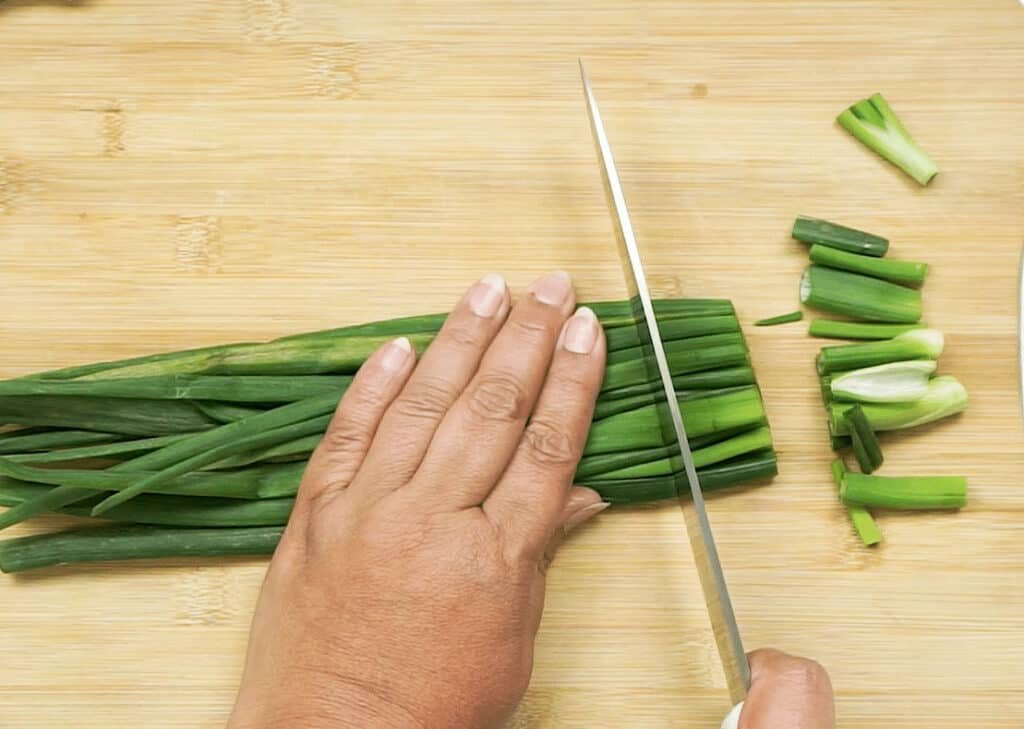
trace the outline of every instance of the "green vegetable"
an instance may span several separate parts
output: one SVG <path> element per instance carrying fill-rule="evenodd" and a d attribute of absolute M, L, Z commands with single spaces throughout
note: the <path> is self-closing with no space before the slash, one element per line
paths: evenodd
<path fill-rule="evenodd" d="M 666 358 L 670 369 L 675 376 L 691 374 L 726 368 L 749 367 L 749 359 L 746 347 L 743 343 L 735 343 L 699 348 L 676 346 L 679 342 L 665 344 Z M 625 387 L 649 382 L 652 378 L 650 365 L 642 357 L 623 362 L 618 362 L 607 365 L 601 393 Z"/>
<path fill-rule="evenodd" d="M 0 440 L 0 454 L 8 454 L 21 453 L 97 443 L 108 443 L 122 438 L 118 434 L 81 430 L 57 430 L 55 431 L 39 432 L 21 435 L 11 435 Z"/>
<path fill-rule="evenodd" d="M 810 322 L 808 333 L 812 336 L 822 338 L 875 340 L 888 339 L 914 329 L 925 328 L 925 324 L 891 324 L 850 322 L 825 319 L 815 319 Z"/>
<path fill-rule="evenodd" d="M 280 526 L 231 529 L 190 529 L 141 526 L 108 526 L 12 539 L 0 543 L 0 570 L 9 573 L 63 564 L 103 561 L 171 557 L 196 557 L 238 555 L 263 555 L 272 553 L 283 531 Z"/>
<path fill-rule="evenodd" d="M 340 393 L 350 382 L 352 377 L 332 376 L 199 376 L 174 374 L 148 377 L 101 380 L 49 380 L 19 379 L 0 381 L 0 396 L 20 395 L 89 396 L 105 398 L 205 400 L 247 403 L 286 403 L 322 395 Z"/>
<path fill-rule="evenodd" d="M 887 239 L 858 230 L 815 218 L 804 216 L 798 216 L 793 224 L 792 237 L 803 242 L 813 245 L 820 245 L 847 252 L 876 257 L 884 256 L 890 244 Z"/>
<path fill-rule="evenodd" d="M 247 499 L 266 498 L 270 496 L 294 495 L 306 465 L 300 463 L 281 466 L 265 466 L 236 471 L 193 472 L 151 488 L 155 493 Z M 120 491 L 131 487 L 141 480 L 153 475 L 152 471 L 129 472 L 106 469 L 51 469 L 35 468 L 0 458 L 0 475 L 25 482 L 73 487 L 98 491 Z"/>
<path fill-rule="evenodd" d="M 664 342 L 707 335 L 727 333 L 740 331 L 739 320 L 733 315 L 695 317 L 657 321 Z M 607 351 L 611 352 L 643 345 L 639 330 L 636 326 L 622 326 L 606 329 Z"/>
<path fill-rule="evenodd" d="M 874 277 L 896 283 L 916 286 L 923 283 L 928 269 L 927 264 L 915 262 L 872 257 L 840 250 L 817 244 L 811 246 L 809 256 L 812 263 Z"/>
<path fill-rule="evenodd" d="M 653 386 L 644 386 L 649 390 L 645 393 L 612 400 L 601 399 L 596 403 L 593 418 L 596 421 L 648 405 L 665 401 L 664 391 L 660 383 L 655 382 Z M 711 390 L 690 390 L 676 391 L 677 398 L 680 403 L 704 398 L 744 389 L 743 387 L 734 387 Z"/>
<path fill-rule="evenodd" d="M 800 301 L 810 307 L 866 320 L 899 323 L 915 323 L 919 321 L 922 313 L 920 291 L 871 277 L 812 264 L 805 271 L 800 283 Z"/>
<path fill-rule="evenodd" d="M 830 390 L 837 400 L 867 402 L 910 402 L 922 397 L 927 393 L 929 378 L 936 371 L 937 363 L 932 360 L 913 360 L 901 362 L 894 362 L 833 375 L 830 379 Z"/>
<path fill-rule="evenodd" d="M 901 169 L 921 185 L 925 187 L 938 172 L 937 166 L 916 144 L 880 93 L 876 93 L 869 98 L 859 101 L 840 113 L 837 119 L 838 123 L 859 141 L 888 161 Z"/>
<path fill-rule="evenodd" d="M 119 456 L 148 452 L 179 441 L 192 435 L 191 433 L 123 441 L 106 444 L 73 448 L 66 448 L 40 453 L 19 453 L 6 456 L 11 461 L 36 464 L 62 462 Z"/>
<path fill-rule="evenodd" d="M 755 384 L 754 372 L 749 365 L 740 366 L 673 376 L 673 385 L 677 392 L 720 389 Z M 646 377 L 642 382 L 615 388 L 609 388 L 602 392 L 598 403 L 649 393 L 651 389 L 651 382 Z"/>
<path fill-rule="evenodd" d="M 726 332 L 728 333 L 715 334 L 668 341 L 663 341 L 666 357 L 675 356 L 681 356 L 687 353 L 695 353 L 723 346 L 733 346 L 745 349 L 744 339 L 742 334 L 738 332 Z M 610 366 L 624 362 L 638 362 L 642 364 L 645 357 L 650 356 L 641 345 L 607 353 L 606 366 Z"/>
<path fill-rule="evenodd" d="M 215 423 L 198 410 L 191 402 L 144 399 L 128 400 L 124 399 L 77 396 L 0 396 L 0 423 L 15 423 L 25 425 L 39 425 L 126 435 L 153 436 L 204 430 L 213 427 Z"/>
<path fill-rule="evenodd" d="M 860 405 L 855 405 L 846 409 L 843 414 L 844 421 L 851 438 L 854 454 L 860 468 L 863 473 L 869 474 L 878 469 L 883 463 L 883 455 L 877 437 Z"/>
<path fill-rule="evenodd" d="M 691 450 L 694 464 L 698 469 L 771 447 L 773 441 L 768 427 L 757 427 L 721 442 L 698 449 Z M 643 461 L 635 457 L 632 465 L 605 472 L 587 479 L 592 482 L 597 481 L 640 478 L 660 476 L 671 476 L 682 468 L 677 447 L 669 447 L 670 452 L 659 458 Z"/>
<path fill-rule="evenodd" d="M 758 390 L 752 386 L 735 391 L 700 399 L 680 402 L 680 407 L 683 423 L 689 436 L 697 437 L 725 429 L 762 424 L 765 418 L 763 406 Z M 665 445 L 657 411 L 658 405 L 649 405 L 627 412 L 592 423 L 584 453 L 594 454 L 655 448 Z"/>
<path fill-rule="evenodd" d="M 762 319 L 755 322 L 755 326 L 772 326 L 787 323 L 799 321 L 803 318 L 803 312 L 798 310 L 790 313 Z"/>
<path fill-rule="evenodd" d="M 930 509 L 958 509 L 966 505 L 967 482 L 965 478 L 954 476 L 920 477 L 886 477 L 852 473 L 845 473 L 840 491 L 843 502 L 861 506 L 905 510 Z"/>
<path fill-rule="evenodd" d="M 966 408 L 968 401 L 967 393 L 961 383 L 951 376 L 939 376 L 929 381 L 927 393 L 921 398 L 912 402 L 890 403 L 863 403 L 861 407 L 873 430 L 877 432 L 909 428 L 928 423 L 961 412 Z M 834 402 L 828 406 L 830 431 L 834 435 L 842 436 L 850 434 L 842 414 L 849 408 L 848 404 Z"/>
<path fill-rule="evenodd" d="M 709 492 L 735 485 L 772 477 L 777 474 L 777 464 L 775 454 L 771 451 L 763 451 L 698 470 L 702 491 Z M 603 499 L 612 503 L 637 503 L 678 497 L 677 478 L 679 478 L 684 494 L 688 487 L 683 473 L 676 477 L 665 477 L 584 482 L 588 486 L 598 491 Z"/>
<path fill-rule="evenodd" d="M 844 504 L 855 533 L 865 546 L 872 546 L 882 541 L 882 534 L 877 524 L 868 510 L 862 506 L 850 504 Z M 837 488 L 841 488 L 846 472 L 845 465 L 841 459 L 834 459 L 831 465 L 832 476 Z"/>
<path fill-rule="evenodd" d="M 820 374 L 828 374 L 845 371 L 856 370 L 883 364 L 913 360 L 935 360 L 942 354 L 945 339 L 940 331 L 932 329 L 915 329 L 897 336 L 889 340 L 823 347 L 817 357 L 817 369 Z"/>

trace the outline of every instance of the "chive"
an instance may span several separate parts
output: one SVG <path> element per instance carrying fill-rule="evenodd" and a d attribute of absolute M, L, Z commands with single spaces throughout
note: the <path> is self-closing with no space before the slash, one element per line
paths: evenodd
<path fill-rule="evenodd" d="M 900 284 L 919 286 L 924 282 L 928 268 L 927 264 L 915 262 L 873 257 L 844 251 L 817 244 L 811 246 L 809 253 L 810 260 L 816 264 L 870 276 Z"/>
<path fill-rule="evenodd" d="M 236 471 L 222 471 L 189 473 L 153 488 L 155 493 L 246 499 L 264 498 L 268 490 L 275 495 L 289 495 L 294 493 L 305 468 L 304 464 L 292 465 L 283 466 L 266 466 Z M 154 472 L 142 471 L 138 472 L 112 471 L 108 469 L 52 469 L 34 468 L 0 458 L 0 475 L 30 483 L 69 486 L 97 491 L 119 491 L 131 487 L 141 479 L 151 476 Z"/>
<path fill-rule="evenodd" d="M 296 458 L 307 457 L 312 453 L 323 437 L 323 433 L 317 433 L 302 437 L 273 446 L 246 451 L 205 466 L 204 468 L 210 470 L 217 470 L 244 466 L 259 462 L 272 462 L 282 460 L 295 460 Z"/>
<path fill-rule="evenodd" d="M 966 504 L 967 483 L 966 478 L 954 476 L 918 477 L 886 477 L 852 473 L 846 473 L 839 493 L 844 502 L 861 506 L 905 510 L 930 509 L 958 509 Z"/>
<path fill-rule="evenodd" d="M 777 461 L 773 451 L 764 451 L 698 470 L 702 492 L 710 492 L 738 484 L 771 477 L 777 474 Z M 675 476 L 643 479 L 627 479 L 611 481 L 586 481 L 581 484 L 596 490 L 604 500 L 613 503 L 638 503 L 678 497 Z M 685 476 L 681 477 L 685 484 Z"/>
<path fill-rule="evenodd" d="M 78 446 L 95 443 L 108 443 L 122 438 L 118 434 L 81 430 L 58 430 L 53 431 L 6 437 L 0 440 L 0 454 L 9 454 L 22 453 L 73 446 Z"/>
<path fill-rule="evenodd" d="M 141 479 L 132 486 L 110 496 L 93 509 L 92 516 L 99 516 L 109 509 L 176 477 L 244 451 L 286 442 L 302 436 L 321 433 L 326 429 L 337 401 L 337 396 L 329 395 L 286 405 L 256 416 L 228 424 L 207 433 L 203 433 L 121 465 L 135 464 L 131 471 L 140 471 L 151 462 L 159 463 L 161 470 Z M 327 410 L 326 414 L 319 416 L 315 414 Z"/>
<path fill-rule="evenodd" d="M 80 529 L 8 540 L 0 543 L 0 571 L 11 573 L 56 565 L 100 561 L 178 557 L 193 557 L 239 555 L 260 555 L 273 553 L 283 531 L 280 526 L 231 529 L 191 529 L 142 526 L 109 526 Z"/>
<path fill-rule="evenodd" d="M 897 336 L 890 340 L 876 341 L 824 347 L 819 351 L 816 363 L 819 374 L 828 374 L 844 371 L 851 371 L 888 363 L 912 360 L 936 360 L 941 354 L 944 347 L 944 337 L 940 331 L 932 329 L 916 329 Z"/>
<path fill-rule="evenodd" d="M 171 374 L 159 376 L 102 380 L 47 380 L 19 379 L 0 381 L 0 396 L 17 395 L 57 395 L 162 400 L 166 399 L 201 400 L 248 403 L 284 403 L 337 392 L 345 388 L 352 379 L 348 377 L 313 375 L 288 377 L 254 375 L 240 376 L 200 376 Z"/>
<path fill-rule="evenodd" d="M 221 424 L 225 424 L 261 413 L 265 409 L 241 406 L 228 402 L 193 400 L 195 407 L 212 420 Z"/>
<path fill-rule="evenodd" d="M 45 425 L 128 435 L 151 436 L 200 431 L 215 425 L 188 401 L 166 401 L 146 399 L 133 400 L 78 396 L 0 396 L 0 423 L 19 423 L 25 425 Z"/>
<path fill-rule="evenodd" d="M 848 252 L 876 257 L 884 256 L 890 244 L 887 239 L 858 230 L 812 217 L 798 216 L 793 224 L 792 237 L 805 243 L 821 245 Z"/>
<path fill-rule="evenodd" d="M 772 441 L 768 427 L 757 427 L 734 437 L 710 446 L 692 451 L 693 463 L 698 469 L 771 447 Z M 672 453 L 662 457 L 645 462 L 638 462 L 638 458 L 633 458 L 633 464 L 590 477 L 590 481 L 632 479 L 639 478 L 669 476 L 678 472 L 682 465 L 678 455 L 678 447 L 670 447 Z"/>
<path fill-rule="evenodd" d="M 181 440 L 194 434 L 187 433 L 175 435 L 125 441 L 99 445 L 56 450 L 44 453 L 22 453 L 7 455 L 8 460 L 35 464 L 60 462 L 116 456 L 151 451 Z"/>
<path fill-rule="evenodd" d="M 670 371 L 676 376 L 726 368 L 749 366 L 749 358 L 745 344 L 727 344 L 698 349 L 682 350 L 670 350 L 671 342 L 666 348 L 666 355 Z M 615 363 L 606 367 L 605 376 L 602 386 L 602 392 L 649 382 L 651 378 L 650 364 L 642 358 L 628 361 Z"/>
<path fill-rule="evenodd" d="M 822 338 L 874 340 L 888 339 L 914 329 L 926 328 L 924 324 L 889 324 L 849 322 L 824 319 L 815 319 L 810 322 L 809 331 L 810 336 Z"/>
<path fill-rule="evenodd" d="M 847 513 L 855 533 L 865 546 L 872 546 L 882 541 L 882 534 L 876 522 L 868 510 L 862 506 L 850 504 L 844 504 Z M 840 459 L 834 459 L 831 464 L 832 477 L 837 488 L 841 488 L 846 472 L 845 463 Z"/>
<path fill-rule="evenodd" d="M 755 321 L 754 326 L 772 326 L 787 323 L 799 321 L 803 318 L 803 312 L 799 310 L 789 313 L 762 319 Z"/>
<path fill-rule="evenodd" d="M 733 315 L 657 320 L 663 341 L 669 341 L 706 335 L 727 333 L 740 331 L 739 321 Z M 637 326 L 622 326 L 606 329 L 607 348 L 609 352 L 640 346 L 644 344 Z"/>
<path fill-rule="evenodd" d="M 688 436 L 697 437 L 728 428 L 757 425 L 764 422 L 764 410 L 758 390 L 753 386 L 719 395 L 681 402 L 680 407 L 683 422 Z M 664 445 L 657 405 L 649 405 L 595 422 L 591 426 L 584 453 L 589 455 L 660 447 Z"/>
<path fill-rule="evenodd" d="M 961 383 L 951 376 L 939 376 L 929 381 L 927 393 L 921 398 L 912 402 L 888 403 L 863 403 L 861 407 L 873 430 L 877 432 L 909 428 L 925 424 L 961 412 L 966 408 L 968 400 L 967 393 Z M 829 407 L 829 422 L 830 432 L 834 435 L 841 436 L 850 435 L 843 414 L 850 405 L 843 403 L 832 403 Z"/>
<path fill-rule="evenodd" d="M 878 440 L 860 405 L 855 405 L 844 410 L 843 417 L 847 429 L 850 434 L 855 457 L 862 472 L 868 474 L 872 473 L 882 465 L 884 459 Z"/>
<path fill-rule="evenodd" d="M 649 392 L 612 400 L 599 399 L 595 405 L 594 413 L 592 417 L 594 421 L 601 420 L 648 405 L 665 401 L 665 395 L 660 383 L 645 386 Z M 733 387 L 713 390 L 676 390 L 677 399 L 681 402 L 695 400 L 744 389 L 744 387 Z"/>
<path fill-rule="evenodd" d="M 858 319 L 898 323 L 915 323 L 919 321 L 922 313 L 920 291 L 871 277 L 811 264 L 805 271 L 800 283 L 800 301 L 809 307 L 845 315 Z"/>
<path fill-rule="evenodd" d="M 926 186 L 938 172 L 937 166 L 918 146 L 879 92 L 869 98 L 857 102 L 838 115 L 837 121 L 844 129 L 870 149 L 905 172 L 922 186 Z"/>
<path fill-rule="evenodd" d="M 751 367 L 747 365 L 698 372 L 682 375 L 674 375 L 672 379 L 675 389 L 679 392 L 694 390 L 713 390 L 755 384 L 755 377 Z M 644 381 L 621 387 L 608 389 L 602 392 L 597 403 L 649 393 L 652 389 L 651 381 L 646 377 Z"/>
<path fill-rule="evenodd" d="M 836 399 L 848 401 L 871 402 L 909 402 L 919 399 L 927 393 L 929 379 L 935 372 L 937 364 L 934 360 L 910 360 L 912 361 L 895 362 L 834 374 L 830 378 L 830 390 Z"/>

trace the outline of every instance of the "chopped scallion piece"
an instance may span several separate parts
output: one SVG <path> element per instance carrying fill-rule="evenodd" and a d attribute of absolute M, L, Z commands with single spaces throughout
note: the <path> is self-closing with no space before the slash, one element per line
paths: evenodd
<path fill-rule="evenodd" d="M 859 141 L 888 161 L 901 169 L 921 185 L 925 187 L 938 172 L 937 166 L 917 145 L 879 92 L 869 98 L 859 101 L 842 112 L 837 118 L 838 123 Z"/>
<path fill-rule="evenodd" d="M 810 307 L 869 321 L 900 323 L 915 323 L 920 320 L 922 312 L 920 291 L 872 277 L 812 264 L 806 270 L 800 282 L 800 302 Z"/>
<path fill-rule="evenodd" d="M 772 326 L 787 323 L 799 321 L 803 318 L 803 313 L 799 310 L 789 313 L 762 319 L 755 322 L 755 326 Z"/>

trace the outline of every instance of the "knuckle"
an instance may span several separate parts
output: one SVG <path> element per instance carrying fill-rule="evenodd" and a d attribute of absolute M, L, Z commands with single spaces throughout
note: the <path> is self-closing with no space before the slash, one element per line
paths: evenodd
<path fill-rule="evenodd" d="M 518 317 L 510 320 L 507 325 L 510 329 L 512 333 L 518 339 L 533 343 L 541 340 L 550 335 L 553 330 L 550 324 L 542 319 L 522 317 Z"/>
<path fill-rule="evenodd" d="M 450 320 L 445 327 L 444 336 L 447 341 L 462 348 L 475 348 L 482 345 L 482 335 L 479 327 L 476 327 L 470 322 L 459 320 Z"/>
<path fill-rule="evenodd" d="M 528 402 L 524 385 L 516 376 L 505 373 L 494 373 L 481 376 L 474 384 L 469 395 L 468 404 L 470 411 L 481 418 L 491 420 L 514 420 L 525 418 L 528 413 Z"/>
<path fill-rule="evenodd" d="M 553 423 L 543 420 L 534 419 L 524 431 L 523 440 L 523 451 L 527 458 L 536 464 L 543 467 L 575 465 L 579 458 L 578 448 L 566 432 Z"/>
<path fill-rule="evenodd" d="M 449 408 L 452 400 L 451 390 L 447 383 L 440 379 L 434 378 L 421 380 L 411 385 L 408 390 L 398 397 L 393 406 L 398 414 L 411 418 L 435 421 L 440 419 Z"/>
<path fill-rule="evenodd" d="M 356 422 L 348 419 L 342 419 L 331 426 L 325 433 L 320 446 L 332 457 L 345 456 L 363 452 L 369 445 L 369 435 L 366 429 Z"/>

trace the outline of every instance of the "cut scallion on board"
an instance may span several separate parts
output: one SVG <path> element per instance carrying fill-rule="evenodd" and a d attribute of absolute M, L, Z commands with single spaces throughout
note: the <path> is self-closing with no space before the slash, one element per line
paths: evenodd
<path fill-rule="evenodd" d="M 839 400 L 861 402 L 910 402 L 921 398 L 927 393 L 929 380 L 936 370 L 937 364 L 934 360 L 911 360 L 913 361 L 894 362 L 860 369 L 830 376 L 830 394 Z"/>
<path fill-rule="evenodd" d="M 965 507 L 967 494 L 967 478 L 956 476 L 887 477 L 848 472 L 844 477 L 839 496 L 845 503 L 868 507 L 902 510 L 957 509 Z"/>
<path fill-rule="evenodd" d="M 889 339 L 911 330 L 926 327 L 924 323 L 910 324 L 893 324 L 852 322 L 818 318 L 811 321 L 808 332 L 811 336 L 821 338 L 864 340 L 876 340 Z"/>
<path fill-rule="evenodd" d="M 919 286 L 924 282 L 928 268 L 927 264 L 917 262 L 874 257 L 842 251 L 819 244 L 810 246 L 809 257 L 812 263 L 865 275 L 904 285 Z"/>
<path fill-rule="evenodd" d="M 889 246 L 889 241 L 882 237 L 813 217 L 799 216 L 794 222 L 791 233 L 793 238 L 812 245 L 819 245 L 851 253 L 875 257 L 885 256 Z"/>
<path fill-rule="evenodd" d="M 772 326 L 799 321 L 803 318 L 803 312 L 799 310 L 788 313 L 762 319 L 755 321 L 755 326 Z"/>
<path fill-rule="evenodd" d="M 813 308 L 864 320 L 897 323 L 917 323 L 922 315 L 920 291 L 872 277 L 813 264 L 806 269 L 800 282 L 799 292 L 801 303 Z"/>
<path fill-rule="evenodd" d="M 844 129 L 870 149 L 903 171 L 921 185 L 926 186 L 938 172 L 938 168 L 928 155 L 919 147 L 880 93 L 876 93 L 867 99 L 860 100 L 839 114 L 837 121 Z"/>
<path fill-rule="evenodd" d="M 883 455 L 877 437 L 860 405 L 855 405 L 846 409 L 843 414 L 844 421 L 850 436 L 855 457 L 862 472 L 869 474 L 878 469 L 883 464 Z"/>
<path fill-rule="evenodd" d="M 882 533 L 875 520 L 866 507 L 854 504 L 844 504 L 852 526 L 856 535 L 865 546 L 872 546 L 882 541 Z M 831 464 L 832 476 L 837 489 L 841 489 L 845 475 L 847 472 L 842 459 L 834 459 Z"/>

